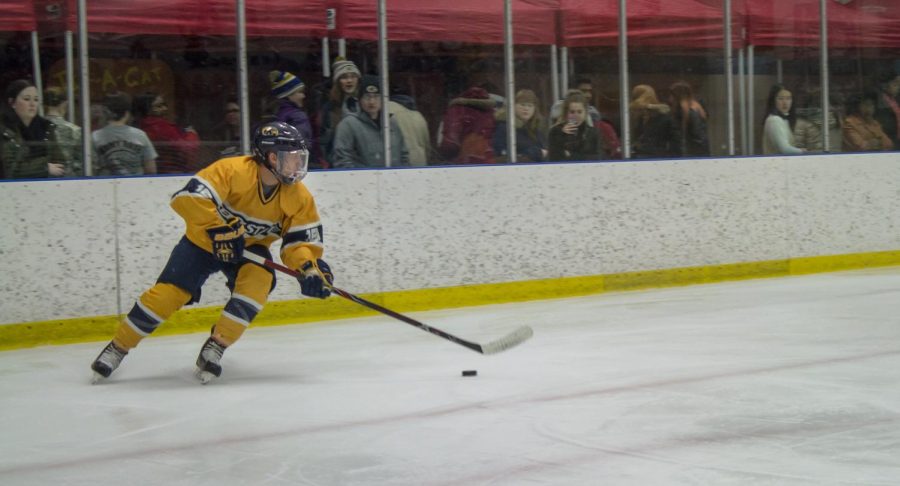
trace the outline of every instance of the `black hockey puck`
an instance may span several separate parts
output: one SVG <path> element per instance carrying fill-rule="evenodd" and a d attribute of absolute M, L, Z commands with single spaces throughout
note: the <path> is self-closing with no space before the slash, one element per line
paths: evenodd
<path fill-rule="evenodd" d="M 477 376 L 477 370 L 466 370 L 462 371 L 462 376 L 464 377 Z"/>

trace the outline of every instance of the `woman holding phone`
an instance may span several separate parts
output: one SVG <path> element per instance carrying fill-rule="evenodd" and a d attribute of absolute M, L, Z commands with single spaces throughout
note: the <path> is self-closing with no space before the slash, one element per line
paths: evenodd
<path fill-rule="evenodd" d="M 582 92 L 575 92 L 568 95 L 563 103 L 562 114 L 556 124 L 549 131 L 549 161 L 579 161 L 602 160 L 602 148 L 597 130 L 587 122 L 587 100 Z"/>

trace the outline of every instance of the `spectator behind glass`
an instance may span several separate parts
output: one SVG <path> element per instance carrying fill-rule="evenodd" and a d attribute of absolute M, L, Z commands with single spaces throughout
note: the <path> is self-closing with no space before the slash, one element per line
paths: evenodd
<path fill-rule="evenodd" d="M 158 151 L 157 173 L 164 174 L 173 174 L 192 173 L 198 168 L 199 138 L 196 131 L 191 126 L 183 130 L 167 118 L 169 112 L 167 103 L 163 96 L 152 92 L 139 95 L 134 102 L 134 108 L 135 125 L 146 133 Z"/>
<path fill-rule="evenodd" d="M 44 105 L 46 118 L 56 125 L 57 141 L 66 163 L 67 167 L 71 169 L 72 175 L 83 175 L 82 152 L 82 128 L 68 121 L 65 117 L 67 112 L 68 104 L 65 90 L 59 87 L 50 87 L 44 90 Z"/>
<path fill-rule="evenodd" d="M 516 161 L 521 162 L 541 162 L 545 160 L 548 154 L 543 117 L 540 114 L 540 106 L 536 94 L 531 90 L 525 89 L 520 91 L 515 95 L 514 114 L 516 141 Z M 498 111 L 495 116 L 496 124 L 493 139 L 493 150 L 498 158 L 498 162 L 507 162 L 509 159 L 507 151 L 507 112 L 505 108 Z"/>
<path fill-rule="evenodd" d="M 847 115 L 843 128 L 845 151 L 888 151 L 894 148 L 893 142 L 883 130 L 878 121 L 874 119 L 875 108 L 879 93 L 872 91 L 851 97 L 847 105 Z"/>
<path fill-rule="evenodd" d="M 583 93 L 587 102 L 588 114 L 594 125 L 602 119 L 601 114 L 598 109 L 594 106 L 595 96 L 591 79 L 585 77 L 577 79 L 573 87 Z"/>
<path fill-rule="evenodd" d="M 621 142 L 613 124 L 604 118 L 601 113 L 595 108 L 588 106 L 588 116 L 587 124 L 595 126 L 598 131 L 603 152 L 604 159 L 622 159 Z M 550 124 L 556 124 L 562 115 L 562 107 L 565 98 L 555 102 L 552 106 L 549 113 Z M 571 89 L 566 92 L 566 97 L 576 92 L 584 94 L 580 89 Z M 585 83 L 590 84 L 590 82 L 582 79 L 578 86 L 586 87 Z M 588 95 L 585 99 L 590 99 Z"/>
<path fill-rule="evenodd" d="M 332 65 L 332 84 L 328 99 L 322 106 L 320 114 L 319 126 L 320 130 L 319 143 L 326 163 L 333 162 L 334 140 L 336 128 L 343 118 L 360 111 L 358 96 L 358 90 L 361 73 L 357 66 L 351 61 L 339 57 Z"/>
<path fill-rule="evenodd" d="M 801 154 L 805 151 L 796 145 L 793 131 L 796 123 L 796 118 L 792 92 L 781 84 L 774 84 L 770 90 L 767 100 L 766 111 L 767 115 L 764 122 L 763 141 L 763 155 L 788 154 Z"/>
<path fill-rule="evenodd" d="M 631 94 L 632 101 L 629 106 L 632 125 L 633 143 L 633 158 L 663 158 L 675 156 L 678 152 L 674 123 L 669 105 L 664 104 L 659 101 L 655 91 L 651 86 L 642 84 L 634 87 Z"/>
<path fill-rule="evenodd" d="M 380 85 L 378 78 L 374 76 L 365 76 L 360 85 L 360 112 L 345 117 L 337 127 L 334 142 L 333 166 L 344 168 L 382 167 L 386 165 L 383 158 L 384 146 L 381 129 L 381 113 L 382 105 Z M 403 141 L 402 135 L 396 121 L 390 118 L 392 158 L 392 166 L 409 166 L 409 156 Z"/>
<path fill-rule="evenodd" d="M 808 94 L 798 96 L 797 120 L 794 129 L 795 142 L 797 147 L 812 152 L 824 152 L 823 113 L 821 106 L 821 89 L 812 89 Z M 842 151 L 843 144 L 842 123 L 840 114 L 830 105 L 828 112 L 829 153 L 837 153 Z"/>
<path fill-rule="evenodd" d="M 584 94 L 588 102 L 588 113 L 591 124 L 595 126 L 599 133 L 605 159 L 622 159 L 621 142 L 612 123 L 604 117 L 595 106 L 596 96 L 591 79 L 584 76 L 576 81 L 576 88 Z"/>
<path fill-rule="evenodd" d="M 555 124 L 562 115 L 562 105 L 566 97 L 576 91 L 580 92 L 584 97 L 588 105 L 588 114 L 592 127 L 598 121 L 602 119 L 602 115 L 597 108 L 593 106 L 594 94 L 592 81 L 587 78 L 579 78 L 566 92 L 564 98 L 553 103 L 549 113 L 550 122 Z"/>
<path fill-rule="evenodd" d="M 240 154 L 240 141 L 241 137 L 240 118 L 240 108 L 236 99 L 228 99 L 223 107 L 223 111 L 221 121 L 212 128 L 204 138 L 215 142 L 209 143 L 209 147 L 208 154 L 201 157 L 201 160 L 215 160 L 219 158 L 236 156 Z"/>
<path fill-rule="evenodd" d="M 403 137 L 404 143 L 409 154 L 409 165 L 414 166 L 426 166 L 433 154 L 427 122 L 424 117 L 417 109 L 415 100 L 410 96 L 391 89 L 394 93 L 390 95 L 389 109 L 392 119 L 396 121 Z"/>
<path fill-rule="evenodd" d="M 59 177 L 72 173 L 66 165 L 66 159 L 57 140 L 56 127 L 51 121 L 38 115 L 39 98 L 37 90 L 33 83 L 27 80 L 21 79 L 10 83 L 6 90 L 6 101 L 0 110 L 0 158 L 2 170 L 1 177 L 12 179 Z"/>
<path fill-rule="evenodd" d="M 900 148 L 900 102 L 898 102 L 898 95 L 900 95 L 900 75 L 895 70 L 888 68 L 879 74 L 877 85 L 877 89 L 878 95 L 876 99 L 874 118 L 878 121 L 886 135 L 891 139 L 894 148 Z"/>
<path fill-rule="evenodd" d="M 98 175 L 112 175 L 117 176 L 151 174 L 155 174 L 157 153 L 145 132 L 128 124 L 132 118 L 131 111 L 132 101 L 128 93 L 118 92 L 109 94 L 104 98 L 104 103 L 111 117 L 106 126 L 92 133 L 94 157 Z"/>
<path fill-rule="evenodd" d="M 268 73 L 271 85 L 271 95 L 278 100 L 277 110 L 275 114 L 275 120 L 286 123 L 296 128 L 307 142 L 309 153 L 309 168 L 322 168 L 319 158 L 319 151 L 316 137 L 315 137 L 310 119 L 304 108 L 304 101 L 306 97 L 306 85 L 297 77 L 289 72 L 275 70 Z"/>
<path fill-rule="evenodd" d="M 237 100 L 232 99 L 226 102 L 222 123 L 220 130 L 221 139 L 230 142 L 239 142 L 241 138 L 240 113 L 240 109 Z"/>
<path fill-rule="evenodd" d="M 106 126 L 111 118 L 109 111 L 105 104 L 101 103 L 92 103 L 90 106 L 91 128 L 91 132 L 95 131 Z"/>
<path fill-rule="evenodd" d="M 563 117 L 550 129 L 548 144 L 549 148 L 548 161 L 578 161 L 601 160 L 602 156 L 602 148 L 597 130 L 588 123 L 589 117 L 587 111 L 587 100 L 579 90 L 569 94 L 563 102 L 562 107 Z"/>
<path fill-rule="evenodd" d="M 704 107 L 694 96 L 693 90 L 689 84 L 683 81 L 674 83 L 670 87 L 670 104 L 672 105 L 674 122 L 676 146 L 674 147 L 679 155 L 685 157 L 707 157 L 711 155 L 709 141 L 707 123 L 708 116 Z"/>
<path fill-rule="evenodd" d="M 452 100 L 443 118 L 439 150 L 441 154 L 448 163 L 459 164 L 494 163 L 494 154 L 491 144 L 495 129 L 495 103 L 486 90 L 480 87 L 471 87 Z"/>

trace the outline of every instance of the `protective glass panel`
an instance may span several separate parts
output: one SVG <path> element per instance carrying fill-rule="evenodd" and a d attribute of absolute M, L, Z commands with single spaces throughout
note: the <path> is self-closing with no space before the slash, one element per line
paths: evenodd
<path fill-rule="evenodd" d="M 828 55 L 830 78 L 828 100 L 831 105 L 827 120 L 831 137 L 829 148 L 831 152 L 864 152 L 900 150 L 900 110 L 897 105 L 900 92 L 900 3 L 892 0 L 832 0 L 827 3 L 829 40 Z M 816 142 L 817 128 L 823 124 L 814 117 L 807 123 L 801 123 L 799 136 Z M 819 101 L 814 107 L 821 106 Z"/>
<path fill-rule="evenodd" d="M 820 55 L 819 0 L 793 0 L 788 2 L 748 2 L 745 13 L 748 25 L 748 44 L 752 49 L 752 55 L 749 59 L 752 64 L 753 76 L 749 78 L 749 104 L 753 118 L 748 120 L 753 144 L 750 153 L 767 155 L 800 154 L 807 150 L 821 150 L 821 146 L 816 147 L 815 142 L 799 140 L 795 135 L 798 120 L 811 120 L 820 102 L 822 79 L 820 65 Z"/>
<path fill-rule="evenodd" d="M 728 154 L 728 103 L 724 70 L 724 0 L 675 0 L 665 2 L 642 0 L 628 3 L 629 93 L 630 145 L 632 158 L 647 159 L 720 156 Z"/>
<path fill-rule="evenodd" d="M 387 2 L 392 112 L 398 123 L 408 164 L 413 166 L 493 163 L 497 161 L 492 145 L 495 128 L 495 112 L 502 105 L 504 93 L 503 44 L 503 2 L 486 2 L 475 0 L 462 0 L 451 5 L 444 2 L 395 1 Z"/>
<path fill-rule="evenodd" d="M 0 5 L 0 84 L 4 91 L 4 102 L 0 107 L 0 162 L 0 178 L 18 179 L 71 177 L 83 174 L 81 130 L 73 121 L 76 107 L 71 101 L 73 97 L 64 70 L 61 76 L 54 68 L 57 64 L 64 65 L 67 54 L 71 56 L 72 32 L 66 32 L 65 13 L 64 7 L 57 3 L 37 3 L 3 0 Z"/>
<path fill-rule="evenodd" d="M 562 0 L 558 25 L 561 45 L 559 58 L 560 64 L 560 94 L 555 109 L 551 110 L 550 117 L 555 127 L 550 134 L 554 140 L 551 158 L 555 160 L 614 160 L 622 158 L 622 115 L 620 99 L 619 66 L 618 1 Z M 584 118 L 584 127 L 573 129 L 574 121 L 580 123 Z M 557 147 L 558 142 L 564 146 Z"/>

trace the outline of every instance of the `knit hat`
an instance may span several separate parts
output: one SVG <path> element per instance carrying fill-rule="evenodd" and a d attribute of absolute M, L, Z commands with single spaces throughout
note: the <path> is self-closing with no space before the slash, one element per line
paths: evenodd
<path fill-rule="evenodd" d="M 367 94 L 381 94 L 380 83 L 380 79 L 376 76 L 370 75 L 366 75 L 362 80 L 360 84 L 360 90 L 359 92 L 361 97 Z"/>
<path fill-rule="evenodd" d="M 289 72 L 279 71 L 276 70 L 269 73 L 269 77 L 271 84 L 271 94 L 277 98 L 284 98 L 290 95 L 294 92 L 305 87 L 305 84 L 298 78 Z"/>
<path fill-rule="evenodd" d="M 337 80 L 343 75 L 350 73 L 358 75 L 356 76 L 361 76 L 361 73 L 357 66 L 351 61 L 345 60 L 340 58 L 332 64 L 332 79 Z"/>

